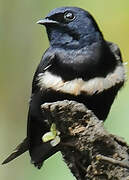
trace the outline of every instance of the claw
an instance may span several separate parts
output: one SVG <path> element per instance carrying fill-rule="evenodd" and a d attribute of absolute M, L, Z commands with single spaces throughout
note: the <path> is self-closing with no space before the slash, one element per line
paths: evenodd
<path fill-rule="evenodd" d="M 60 143 L 60 137 L 58 136 L 56 136 L 54 140 L 50 141 L 50 143 L 53 147 Z"/>
<path fill-rule="evenodd" d="M 51 132 L 48 132 L 44 134 L 42 138 L 43 142 L 47 142 L 51 140 L 55 139 L 56 136 Z"/>
<path fill-rule="evenodd" d="M 54 146 L 55 146 L 60 143 L 60 136 L 59 138 L 60 133 L 56 128 L 56 124 L 54 123 L 53 122 L 50 128 L 50 132 L 45 133 L 42 138 L 43 142 L 47 142 L 50 141 L 51 145 Z"/>

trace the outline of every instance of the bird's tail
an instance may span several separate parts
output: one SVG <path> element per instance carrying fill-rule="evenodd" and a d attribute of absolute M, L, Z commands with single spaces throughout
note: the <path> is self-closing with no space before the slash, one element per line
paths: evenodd
<path fill-rule="evenodd" d="M 29 148 L 28 138 L 26 138 L 21 142 L 23 143 L 20 143 L 12 153 L 12 154 L 7 157 L 2 163 L 2 165 L 7 163 L 11 161 L 19 156 L 28 150 Z"/>

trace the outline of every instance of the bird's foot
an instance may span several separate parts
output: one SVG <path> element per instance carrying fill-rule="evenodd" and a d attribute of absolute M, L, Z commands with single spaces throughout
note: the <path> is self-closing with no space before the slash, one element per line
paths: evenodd
<path fill-rule="evenodd" d="M 56 128 L 56 124 L 54 123 L 53 122 L 50 128 L 50 132 L 45 133 L 42 138 L 43 142 L 47 142 L 50 141 L 50 144 L 53 146 L 55 146 L 60 143 L 60 136 L 59 138 L 60 133 Z"/>

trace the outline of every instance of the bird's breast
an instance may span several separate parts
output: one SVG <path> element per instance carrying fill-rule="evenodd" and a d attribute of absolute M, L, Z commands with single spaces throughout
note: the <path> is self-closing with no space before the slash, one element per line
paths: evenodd
<path fill-rule="evenodd" d="M 48 71 L 48 70 L 43 73 L 38 74 L 38 86 L 39 86 L 41 91 L 44 90 L 53 90 L 57 92 L 65 93 L 70 94 L 76 96 L 80 95 L 82 93 L 91 96 L 95 94 L 98 94 L 113 87 L 114 86 L 123 82 L 125 78 L 125 72 L 123 66 L 117 66 L 115 70 L 107 75 L 106 77 L 96 77 L 86 81 L 81 78 L 77 78 L 67 81 L 63 80 L 61 76 L 53 74 L 52 72 Z"/>

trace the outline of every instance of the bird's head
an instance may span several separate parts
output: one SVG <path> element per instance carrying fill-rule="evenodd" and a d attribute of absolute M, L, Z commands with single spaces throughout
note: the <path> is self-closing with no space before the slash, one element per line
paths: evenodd
<path fill-rule="evenodd" d="M 45 19 L 42 19 L 37 22 L 38 24 L 45 25 L 47 30 L 48 36 L 51 46 L 57 46 L 55 47 L 61 46 L 67 48 L 76 48 L 85 47 L 97 41 L 101 41 L 103 38 L 103 37 L 95 21 L 91 15 L 86 11 L 80 8 L 74 7 L 60 7 L 62 8 L 57 8 L 53 10 L 49 13 Z"/>

